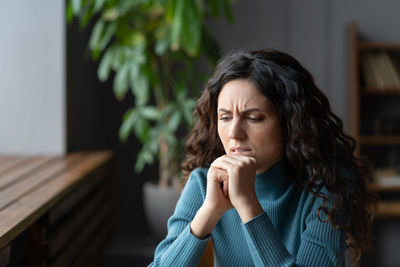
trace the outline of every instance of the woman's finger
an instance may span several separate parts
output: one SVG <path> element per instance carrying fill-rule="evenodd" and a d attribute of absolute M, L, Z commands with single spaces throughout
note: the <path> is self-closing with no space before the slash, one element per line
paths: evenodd
<path fill-rule="evenodd" d="M 225 155 L 216 159 L 212 164 L 213 167 L 219 168 L 227 171 L 229 170 L 233 170 L 237 168 L 254 165 L 256 161 L 255 158 L 245 156 L 237 155 Z"/>
<path fill-rule="evenodd" d="M 235 167 L 235 164 L 229 161 L 227 161 L 223 156 L 218 158 L 212 163 L 212 165 L 213 167 L 221 169 L 227 171 L 227 170 L 233 168 L 231 167 Z"/>
<path fill-rule="evenodd" d="M 226 198 L 229 198 L 229 193 L 228 188 L 229 178 L 227 178 L 224 182 L 223 180 L 222 186 L 223 192 Z"/>

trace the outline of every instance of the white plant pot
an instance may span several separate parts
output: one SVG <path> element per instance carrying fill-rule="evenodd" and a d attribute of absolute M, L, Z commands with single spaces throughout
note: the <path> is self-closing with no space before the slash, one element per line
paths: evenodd
<path fill-rule="evenodd" d="M 173 213 L 178 199 L 180 195 L 180 191 L 174 187 L 162 188 L 158 187 L 158 181 L 150 181 L 143 184 L 143 199 L 146 218 L 150 228 L 151 232 L 156 236 L 161 239 L 165 237 L 167 233 L 167 222 L 169 218 Z"/>

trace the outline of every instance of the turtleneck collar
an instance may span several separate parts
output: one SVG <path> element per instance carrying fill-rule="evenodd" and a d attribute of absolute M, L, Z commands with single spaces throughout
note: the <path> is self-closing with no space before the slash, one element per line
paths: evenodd
<path fill-rule="evenodd" d="M 271 197 L 274 199 L 278 198 L 284 194 L 292 183 L 287 176 L 286 171 L 286 161 L 288 161 L 284 158 L 278 162 L 265 171 L 261 173 L 256 175 L 256 180 L 255 184 L 257 195 L 263 195 L 261 196 Z"/>

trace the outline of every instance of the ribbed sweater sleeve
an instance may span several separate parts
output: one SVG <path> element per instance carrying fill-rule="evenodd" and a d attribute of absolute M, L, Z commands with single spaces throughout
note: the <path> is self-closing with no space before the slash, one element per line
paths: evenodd
<path fill-rule="evenodd" d="M 313 204 L 310 212 L 306 218 L 306 227 L 301 235 L 300 247 L 296 255 L 291 255 L 286 248 L 273 225 L 267 213 L 263 213 L 244 224 L 242 226 L 246 241 L 250 250 L 255 266 L 308 266 L 306 267 L 321 266 L 327 267 L 332 266 L 339 266 L 343 262 L 344 250 L 344 242 L 345 236 L 341 231 L 333 229 L 330 224 L 319 221 L 316 211 L 321 203 L 313 197 Z"/>
<path fill-rule="evenodd" d="M 318 208 L 322 205 L 322 199 L 309 196 L 313 203 L 311 211 L 306 218 L 305 223 L 306 227 L 301 234 L 301 241 L 297 256 L 296 262 L 298 266 L 340 266 L 344 264 L 345 246 L 346 235 L 345 232 L 337 229 L 333 229 L 330 223 L 320 221 L 317 215 Z M 321 209 L 321 219 L 325 220 L 327 218 Z M 324 188 L 322 193 L 329 195 L 328 191 Z M 329 208 L 331 207 L 332 203 L 329 203 Z"/>
<path fill-rule="evenodd" d="M 280 238 L 267 214 L 264 212 L 246 223 L 242 225 L 245 237 L 255 266 L 292 266 L 296 259 L 288 252 Z"/>
<path fill-rule="evenodd" d="M 155 252 L 154 261 L 148 266 L 197 266 L 207 245 L 209 238 L 202 240 L 195 237 L 190 231 L 190 223 L 203 202 L 202 194 L 205 194 L 205 183 L 197 171 L 194 171 L 189 178 L 181 195 L 176 206 L 175 211 L 168 221 L 168 232 L 167 236 L 157 247 Z"/>

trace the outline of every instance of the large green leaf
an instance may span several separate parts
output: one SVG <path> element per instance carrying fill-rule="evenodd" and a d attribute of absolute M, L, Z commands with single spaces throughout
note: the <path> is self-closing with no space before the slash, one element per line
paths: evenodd
<path fill-rule="evenodd" d="M 171 37 L 171 47 L 172 51 L 175 51 L 179 49 L 180 37 L 182 29 L 183 18 L 185 2 L 187 0 L 176 0 L 176 2 L 174 14 L 172 22 Z"/>
<path fill-rule="evenodd" d="M 113 58 L 113 51 L 110 47 L 104 54 L 101 60 L 99 65 L 97 74 L 100 81 L 105 82 L 108 78 L 111 70 L 111 66 Z"/>
<path fill-rule="evenodd" d="M 141 108 L 140 112 L 142 117 L 148 120 L 159 120 L 161 117 L 161 113 L 156 107 L 152 106 L 145 106 Z"/>
<path fill-rule="evenodd" d="M 103 7 L 105 2 L 107 1 L 105 0 L 95 0 L 94 10 L 96 13 L 100 11 Z"/>
<path fill-rule="evenodd" d="M 119 139 L 122 141 L 120 142 L 125 142 L 129 139 L 128 138 L 136 124 L 137 120 L 139 119 L 139 115 L 136 109 L 134 108 L 130 108 L 123 116 L 123 122 L 119 130 Z"/>
<path fill-rule="evenodd" d="M 135 97 L 135 103 L 138 105 L 143 105 L 147 103 L 149 98 L 149 83 L 147 75 L 143 72 L 139 62 L 131 60 L 130 65 L 131 63 L 130 78 L 130 82 L 131 90 Z"/>
<path fill-rule="evenodd" d="M 142 157 L 140 151 L 137 155 L 137 156 L 135 164 L 134 170 L 136 173 L 140 173 L 143 169 L 145 165 L 146 164 L 143 156 Z"/>
<path fill-rule="evenodd" d="M 174 18 L 176 9 L 176 6 L 177 0 L 168 0 L 166 8 L 166 20 L 167 22 L 171 22 Z"/>
<path fill-rule="evenodd" d="M 174 132 L 176 131 L 181 121 L 182 117 L 182 116 L 178 109 L 176 109 L 170 118 L 168 123 L 168 127 L 169 131 Z"/>
<path fill-rule="evenodd" d="M 168 49 L 170 45 L 171 41 L 170 29 L 170 25 L 166 24 L 163 25 L 162 25 L 155 31 L 154 35 L 156 39 L 155 48 L 154 50 L 156 55 L 159 56 L 163 55 Z"/>
<path fill-rule="evenodd" d="M 153 127 L 149 130 L 149 140 L 151 140 L 151 142 L 149 142 L 146 144 L 149 150 L 152 151 L 153 154 L 157 154 L 159 150 L 159 146 L 160 142 L 159 143 L 159 138 L 161 134 L 162 126 L 160 128 L 159 124 L 160 125 L 158 122 L 157 126 Z"/>
<path fill-rule="evenodd" d="M 98 45 L 98 49 L 101 51 L 105 50 L 104 49 L 110 41 L 112 37 L 113 37 L 116 30 L 117 24 L 118 23 L 112 22 L 110 23 L 108 23 L 105 29 L 104 34 L 101 39 Z"/>
<path fill-rule="evenodd" d="M 140 152 L 138 153 L 136 161 L 135 168 L 134 168 L 136 172 L 141 172 L 146 164 L 151 165 L 149 164 L 153 164 L 154 160 L 154 154 L 148 149 L 144 146 Z"/>
<path fill-rule="evenodd" d="M 126 62 L 125 61 L 126 57 L 125 54 L 125 47 L 117 44 L 116 44 L 112 46 L 113 54 L 113 55 L 111 63 L 111 67 L 114 71 L 118 71 Z"/>
<path fill-rule="evenodd" d="M 66 15 L 67 23 L 70 23 L 72 20 L 74 16 L 73 5 L 72 6 L 72 1 L 68 1 L 67 4 L 66 11 Z"/>
<path fill-rule="evenodd" d="M 90 2 L 85 3 L 80 12 L 80 26 L 83 30 L 87 26 L 89 22 L 92 18 L 94 14 L 94 10 L 93 8 L 92 1 L 88 1 Z"/>
<path fill-rule="evenodd" d="M 162 109 L 162 120 L 165 121 L 170 117 L 175 110 L 175 105 L 174 103 L 170 103 Z"/>
<path fill-rule="evenodd" d="M 149 133 L 150 125 L 148 121 L 146 120 L 141 116 L 139 116 L 139 117 L 136 121 L 136 123 L 134 127 L 134 131 L 136 135 L 140 142 L 145 143 L 149 141 Z"/>
<path fill-rule="evenodd" d="M 74 15 L 79 15 L 80 11 L 81 11 L 82 1 L 80 0 L 71 0 L 72 10 Z"/>
<path fill-rule="evenodd" d="M 128 89 L 129 81 L 129 64 L 124 64 L 121 69 L 118 70 L 114 79 L 113 86 L 115 96 L 116 94 L 117 99 L 122 100 L 125 96 L 126 93 Z"/>
<path fill-rule="evenodd" d="M 144 53 L 145 48 L 142 43 L 141 45 L 133 46 L 126 46 L 124 49 L 124 53 L 125 59 L 129 61 L 130 63 L 131 64 L 139 66 L 147 62 L 146 54 Z"/>
<path fill-rule="evenodd" d="M 101 53 L 105 48 L 110 41 L 114 34 L 117 26 L 117 22 L 112 22 L 107 24 L 102 20 L 98 20 L 92 32 L 91 37 L 89 41 L 89 47 L 92 51 L 92 58 L 96 60 L 97 60 Z"/>
<path fill-rule="evenodd" d="M 139 75 L 136 80 L 132 81 L 133 85 L 132 86 L 135 97 L 135 100 L 136 104 L 141 105 L 143 105 L 147 103 L 149 98 L 149 83 L 146 75 Z"/>
<path fill-rule="evenodd" d="M 193 57 L 197 56 L 199 52 L 201 40 L 201 27 L 200 16 L 197 9 L 192 1 L 188 1 L 185 6 L 185 10 L 184 14 L 182 18 L 183 22 L 182 23 L 182 43 L 185 50 L 187 54 Z"/>
<path fill-rule="evenodd" d="M 147 149 L 143 149 L 142 155 L 140 155 L 144 158 L 143 159 L 146 163 L 147 164 L 152 164 L 154 161 L 154 156 L 152 152 L 149 149 L 145 148 Z"/>
<path fill-rule="evenodd" d="M 138 5 L 139 5 L 146 1 L 140 0 L 118 0 L 117 3 L 117 8 L 120 14 L 123 15 L 128 13 L 132 10 Z"/>
<path fill-rule="evenodd" d="M 89 47 L 92 51 L 97 49 L 101 39 L 105 25 L 104 21 L 100 20 L 99 19 L 96 23 L 92 32 L 91 35 L 89 42 Z"/>

